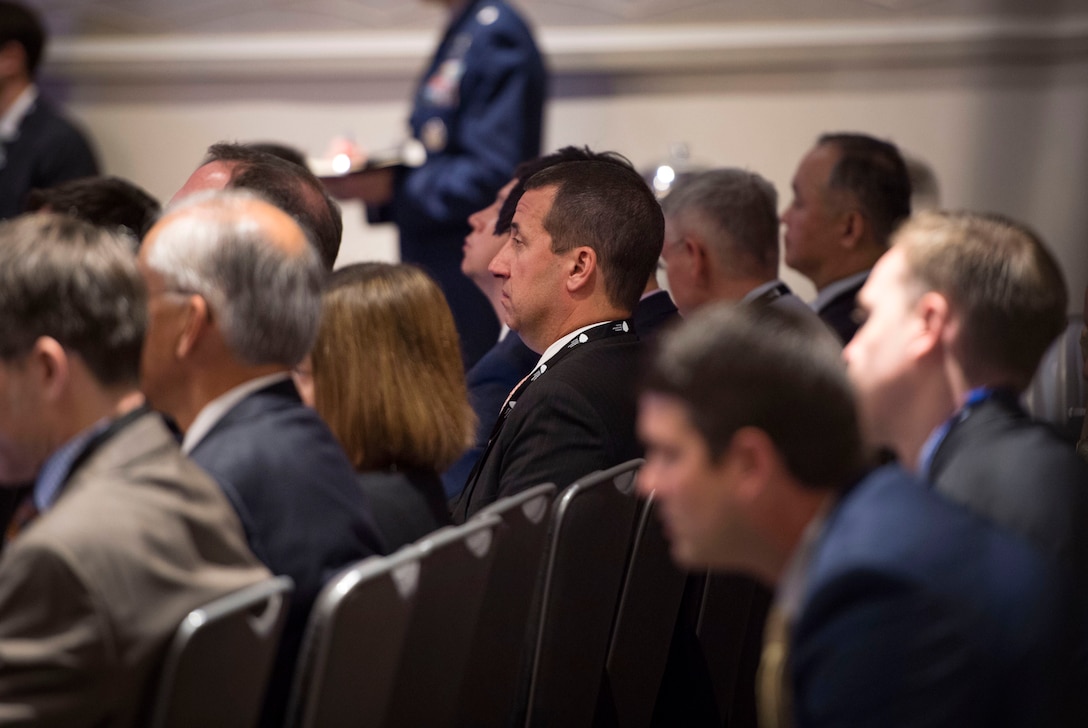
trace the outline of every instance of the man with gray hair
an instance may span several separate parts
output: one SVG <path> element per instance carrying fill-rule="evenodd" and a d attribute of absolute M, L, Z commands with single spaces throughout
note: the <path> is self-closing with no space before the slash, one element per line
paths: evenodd
<path fill-rule="evenodd" d="M 149 693 L 176 628 L 191 610 L 270 576 L 248 548 L 241 523 L 217 484 L 183 455 L 159 416 L 142 406 L 137 380 L 146 320 L 145 292 L 127 239 L 66 216 L 45 213 L 19 217 L 0 226 L 0 483 L 5 487 L 35 481 L 7 530 L 0 570 L 0 724 L 7 726 L 147 726 Z"/>
<path fill-rule="evenodd" d="M 182 449 L 216 478 L 239 513 L 254 551 L 274 573 L 292 577 L 296 589 L 264 717 L 266 725 L 280 721 L 292 667 L 312 602 L 328 577 L 349 563 L 383 550 L 350 462 L 328 428 L 313 411 L 303 405 L 288 373 L 310 350 L 319 322 L 323 269 L 303 230 L 286 213 L 246 191 L 229 191 L 195 196 L 170 209 L 146 236 L 139 261 L 148 286 L 150 322 L 142 363 L 143 388 L 151 404 L 172 417 L 184 435 Z"/>
<path fill-rule="evenodd" d="M 681 313 L 686 315 L 712 301 L 737 301 L 807 310 L 807 306 L 777 277 L 779 265 L 777 195 L 772 184 L 756 173 L 734 168 L 726 168 L 703 172 L 683 181 L 662 202 L 666 218 L 666 237 L 662 255 L 674 299 Z"/>

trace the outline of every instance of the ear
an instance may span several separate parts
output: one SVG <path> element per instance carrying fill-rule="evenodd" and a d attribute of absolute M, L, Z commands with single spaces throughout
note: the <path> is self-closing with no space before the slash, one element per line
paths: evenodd
<path fill-rule="evenodd" d="M 767 489 L 780 466 L 780 455 L 771 438 L 761 429 L 754 427 L 743 427 L 736 431 L 723 458 L 731 469 L 732 482 L 736 483 L 736 497 L 745 502 L 751 502 L 760 498 Z"/>
<path fill-rule="evenodd" d="M 711 273 L 709 255 L 705 244 L 701 238 L 693 235 L 686 236 L 682 241 L 690 261 L 691 282 L 701 289 L 709 288 Z"/>
<path fill-rule="evenodd" d="M 935 351 L 940 347 L 947 347 L 958 335 L 958 322 L 953 317 L 947 298 L 938 292 L 928 291 L 920 297 L 914 307 L 914 316 L 919 330 L 909 347 L 915 359 L 919 359 Z"/>
<path fill-rule="evenodd" d="M 28 358 L 29 365 L 33 367 L 33 374 L 40 387 L 41 395 L 48 401 L 57 401 L 62 397 L 67 386 L 71 375 L 69 357 L 68 353 L 58 341 L 51 337 L 43 336 L 38 339 L 33 346 Z"/>
<path fill-rule="evenodd" d="M 860 244 L 867 232 L 867 222 L 858 210 L 849 210 L 843 214 L 841 222 L 841 243 L 844 248 L 851 249 L 856 249 Z"/>
<path fill-rule="evenodd" d="M 210 309 L 205 299 L 198 294 L 191 294 L 186 302 L 185 322 L 175 348 L 175 355 L 179 360 L 185 358 L 192 352 L 211 325 Z"/>
<path fill-rule="evenodd" d="M 597 255 L 595 250 L 588 246 L 581 246 L 570 251 L 568 260 L 567 287 L 568 291 L 572 293 L 586 288 L 591 283 L 597 268 Z"/>

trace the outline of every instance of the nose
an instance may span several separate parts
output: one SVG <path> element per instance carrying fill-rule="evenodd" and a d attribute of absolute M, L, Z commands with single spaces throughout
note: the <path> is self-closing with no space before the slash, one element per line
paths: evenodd
<path fill-rule="evenodd" d="M 494 276 L 502 278 L 508 278 L 510 271 L 508 261 L 509 252 L 511 245 L 509 236 L 497 254 L 493 257 L 488 266 L 488 271 Z"/>
<path fill-rule="evenodd" d="M 636 488 L 640 495 L 646 497 L 655 491 L 660 483 L 656 463 L 652 456 L 648 456 L 643 466 L 639 469 L 635 483 Z"/>
<path fill-rule="evenodd" d="M 469 216 L 468 221 L 471 229 L 475 232 L 480 232 L 483 227 L 483 214 L 484 210 L 479 210 Z"/>

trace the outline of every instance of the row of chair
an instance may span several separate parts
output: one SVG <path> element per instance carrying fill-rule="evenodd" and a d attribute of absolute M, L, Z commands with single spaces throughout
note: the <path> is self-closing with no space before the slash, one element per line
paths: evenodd
<path fill-rule="evenodd" d="M 739 578 L 687 574 L 673 566 L 652 499 L 636 499 L 634 481 L 641 459 L 582 478 L 557 495 L 554 485 L 542 485 L 493 504 L 461 526 L 442 529 L 388 556 L 367 558 L 331 579 L 314 604 L 290 702 L 288 724 L 299 728 L 353 726 L 647 726 L 676 717 L 660 715 L 659 692 L 667 668 L 676 667 L 678 640 L 690 637 L 699 645 L 697 662 L 711 684 L 714 724 L 749 725 L 755 710 L 736 710 L 748 696 L 765 606 Z M 282 578 L 231 596 L 190 615 L 171 650 L 156 706 L 156 726 L 254 725 L 289 595 L 290 581 Z M 229 693 L 208 695 L 208 664 L 228 675 Z"/>

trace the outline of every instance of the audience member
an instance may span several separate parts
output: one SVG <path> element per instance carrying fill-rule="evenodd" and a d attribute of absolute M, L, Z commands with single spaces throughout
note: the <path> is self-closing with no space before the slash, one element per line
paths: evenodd
<path fill-rule="evenodd" d="M 147 235 L 139 257 L 150 295 L 149 329 L 142 362 L 142 384 L 151 404 L 173 418 L 184 435 L 182 449 L 217 479 L 240 515 L 253 551 L 275 573 L 293 578 L 295 591 L 264 717 L 266 725 L 281 721 L 292 668 L 310 606 L 328 577 L 344 566 L 383 549 L 350 462 L 321 418 L 301 402 L 288 372 L 311 348 L 319 322 L 324 271 L 303 230 L 284 212 L 246 191 L 229 191 L 196 196 L 169 210 Z"/>
<path fill-rule="evenodd" d="M 1051 690 L 1061 676 L 1053 656 L 1059 650 L 1061 606 L 1044 560 L 1026 545 L 939 497 L 892 464 L 856 481 L 862 452 L 853 396 L 846 379 L 837 339 L 823 325 L 781 308 L 719 305 L 698 312 L 665 338 L 649 369 L 639 407 L 639 430 L 648 450 L 639 488 L 658 497 L 675 559 L 686 565 L 747 572 L 778 588 L 760 678 L 762 725 L 831 726 L 969 725 L 1002 726 L 1055 725 Z"/>
<path fill-rule="evenodd" d="M 24 216 L 0 225 L 0 483 L 36 481 L 31 496 L 22 503 L 5 537 L 10 542 L 0 563 L 0 723 L 7 726 L 148 725 L 146 711 L 161 661 L 175 630 L 190 610 L 270 576 L 248 549 L 242 525 L 218 486 L 184 456 L 159 417 L 142 406 L 136 382 L 146 318 L 144 289 L 129 247 L 119 236 L 68 217 L 45 213 Z"/>
<path fill-rule="evenodd" d="M 454 520 L 459 522 L 499 498 L 548 481 L 561 487 L 594 470 L 609 467 L 637 456 L 641 451 L 634 437 L 634 377 L 642 347 L 627 318 L 631 315 L 660 254 L 664 224 L 660 208 L 641 176 L 626 166 L 606 161 L 565 162 L 539 172 L 527 180 L 513 220 L 510 238 L 489 266 L 493 274 L 503 279 L 502 298 L 506 321 L 532 350 L 544 352 L 532 373 L 512 392 L 499 417 L 488 444 L 455 508 Z"/>
<path fill-rule="evenodd" d="M 504 235 L 509 232 L 517 203 L 524 193 L 526 181 L 538 172 L 563 162 L 588 161 L 609 162 L 634 170 L 630 161 L 617 152 L 593 152 L 587 147 L 567 146 L 551 154 L 522 163 L 516 170 L 515 183 L 508 193 L 500 208 L 495 228 L 498 235 Z M 668 291 L 659 288 L 656 267 L 648 279 L 639 301 L 631 317 L 636 332 L 643 340 L 652 340 L 659 330 L 680 317 Z"/>
<path fill-rule="evenodd" d="M 507 395 L 534 366 L 540 355 L 528 348 L 517 335 L 503 321 L 498 341 L 466 373 L 469 400 L 476 416 L 477 426 L 473 443 L 441 476 L 447 500 L 455 499 L 461 492 L 470 473 L 484 451 L 495 421 Z M 516 181 L 516 177 L 501 188 L 492 204 L 469 217 L 470 232 L 463 247 L 462 272 L 484 293 L 501 322 L 504 316 L 501 300 L 502 279 L 493 275 L 488 268 L 491 261 L 503 246 L 509 234 L 508 229 L 500 233 L 495 229 L 499 211 Z"/>
<path fill-rule="evenodd" d="M 46 32 L 36 12 L 22 3 L 0 0 L 0 219 L 12 217 L 23 211 L 27 193 L 33 188 L 47 188 L 72 179 L 98 174 L 97 161 L 83 133 L 62 115 L 56 107 L 40 95 L 35 79 L 46 43 Z"/>
<path fill-rule="evenodd" d="M 681 312 L 685 315 L 708 303 L 716 301 L 739 301 L 809 310 L 806 304 L 778 279 L 779 257 L 777 195 L 773 185 L 758 174 L 735 168 L 726 168 L 702 172 L 689 177 L 672 190 L 662 203 L 666 220 L 666 231 L 663 252 L 669 284 Z"/>
<path fill-rule="evenodd" d="M 171 202 L 176 202 L 198 191 L 229 189 L 246 189 L 255 192 L 290 215 L 306 232 L 326 269 L 331 271 L 339 252 L 343 226 L 339 206 L 328 194 L 320 180 L 306 168 L 268 152 L 240 144 L 219 143 L 211 146 L 202 164 L 174 196 Z"/>
<path fill-rule="evenodd" d="M 873 265 L 886 249 L 890 236 L 898 222 L 910 215 L 911 186 L 906 166 L 895 145 L 861 134 L 824 134 L 802 160 L 792 181 L 793 201 L 783 213 L 785 262 L 811 280 L 818 292 L 812 307 L 839 335 L 844 343 L 849 342 L 858 328 L 853 318 L 856 296 Z"/>
<path fill-rule="evenodd" d="M 1048 345 L 1065 328 L 1066 290 L 1058 265 L 1035 235 L 1018 224 L 1000 218 L 967 213 L 919 213 L 901 228 L 890 251 L 879 261 L 858 297 L 859 312 L 866 321 L 844 353 L 860 396 L 865 429 L 872 444 L 892 447 L 902 464 L 933 482 L 939 492 L 1026 538 L 1045 553 L 1075 566 L 1078 581 L 1088 570 L 1088 468 L 1046 424 L 1030 421 L 1017 401 Z"/>
<path fill-rule="evenodd" d="M 144 190 L 131 182 L 117 177 L 96 176 L 65 182 L 50 188 L 32 190 L 28 198 L 27 211 L 50 211 L 67 214 L 97 226 L 119 230 L 132 238 L 136 248 L 162 210 L 159 202 Z"/>
<path fill-rule="evenodd" d="M 470 473 L 484 451 L 495 421 L 509 392 L 531 371 L 540 355 L 528 348 L 517 334 L 510 334 L 501 301 L 502 278 L 494 276 L 487 267 L 508 238 L 517 199 L 524 193 L 524 181 L 536 173 L 562 162 L 587 161 L 608 161 L 633 168 L 627 160 L 615 153 L 595 153 L 586 148 L 568 146 L 554 153 L 519 164 L 514 177 L 502 188 L 491 205 L 469 217 L 471 232 L 465 240 L 462 270 L 488 298 L 502 324 L 499 340 L 467 373 L 470 398 L 478 420 L 475 443 L 442 476 L 448 499 L 456 498 L 461 492 Z M 668 292 L 658 288 L 656 275 L 652 275 L 632 316 L 632 323 L 640 338 L 646 338 L 678 316 Z"/>
<path fill-rule="evenodd" d="M 322 321 L 313 350 L 314 404 L 348 454 L 390 551 L 451 523 L 439 473 L 451 464 L 472 441 L 475 419 L 468 399 L 456 328 L 446 300 L 436 283 L 416 266 L 366 262 L 335 271 L 325 292 Z"/>

